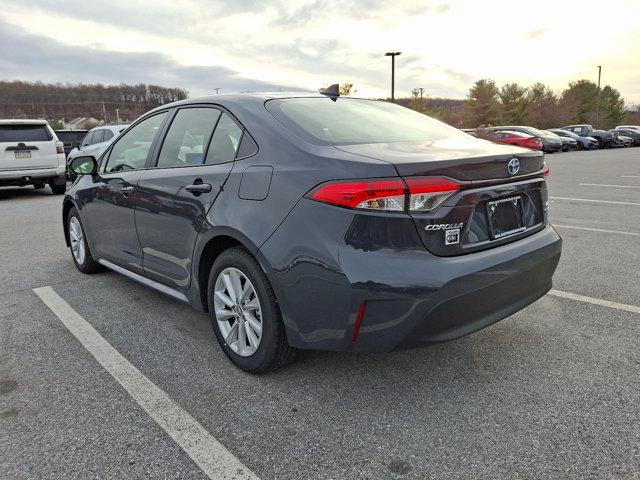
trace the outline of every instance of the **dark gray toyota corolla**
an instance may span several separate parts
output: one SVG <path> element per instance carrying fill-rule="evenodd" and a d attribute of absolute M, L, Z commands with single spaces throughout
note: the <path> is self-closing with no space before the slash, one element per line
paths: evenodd
<path fill-rule="evenodd" d="M 63 201 L 64 232 L 76 266 L 87 274 L 106 267 L 211 314 L 215 335 L 229 358 L 241 369 L 257 373 L 283 366 L 293 348 L 378 352 L 448 340 L 476 331 L 516 312 L 548 292 L 561 252 L 561 239 L 547 221 L 546 165 L 540 152 L 493 144 L 470 136 L 428 117 L 390 103 L 319 94 L 219 96 L 170 104 L 146 113 L 125 131 L 99 159 L 78 156 L 70 166 L 79 176 Z"/>

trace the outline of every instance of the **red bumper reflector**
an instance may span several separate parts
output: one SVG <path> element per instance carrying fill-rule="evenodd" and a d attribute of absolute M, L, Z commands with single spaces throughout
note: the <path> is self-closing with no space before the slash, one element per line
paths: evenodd
<path fill-rule="evenodd" d="M 359 334 L 359 333 L 366 310 L 366 306 L 367 302 L 363 301 L 360 306 L 358 312 L 354 329 L 352 339 L 352 343 L 356 341 Z"/>

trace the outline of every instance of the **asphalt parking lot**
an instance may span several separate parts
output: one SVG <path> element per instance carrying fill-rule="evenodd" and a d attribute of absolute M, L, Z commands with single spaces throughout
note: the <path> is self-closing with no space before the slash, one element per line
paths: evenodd
<path fill-rule="evenodd" d="M 198 440 L 208 436 L 223 445 L 221 456 L 242 462 L 235 478 L 247 478 L 251 472 L 263 479 L 389 479 L 640 478 L 640 148 L 549 155 L 551 218 L 565 242 L 553 292 L 517 314 L 473 335 L 445 344 L 382 355 L 304 352 L 286 369 L 264 376 L 246 375 L 230 364 L 216 343 L 208 317 L 112 272 L 89 276 L 78 273 L 62 240 L 60 198 L 45 190 L 2 188 L 0 197 L 0 479 L 67 478 L 232 478 L 228 471 L 217 475 L 198 465 L 183 447 L 149 412 L 159 411 L 153 397 L 145 408 L 93 356 L 33 290 L 48 286 L 144 377 L 166 394 L 175 407 L 204 429 L 189 438 L 193 425 L 182 426 L 192 451 L 208 452 Z"/>

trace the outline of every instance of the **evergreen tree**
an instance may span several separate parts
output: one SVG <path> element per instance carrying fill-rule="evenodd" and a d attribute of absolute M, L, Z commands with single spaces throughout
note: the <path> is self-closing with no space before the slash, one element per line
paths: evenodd
<path fill-rule="evenodd" d="M 519 86 L 516 82 L 503 85 L 500 89 L 499 94 L 501 105 L 501 123 L 509 125 L 521 125 L 526 122 L 527 110 L 529 99 L 527 95 L 529 89 Z"/>
<path fill-rule="evenodd" d="M 539 82 L 533 85 L 529 90 L 527 97 L 526 118 L 526 123 L 531 126 L 542 129 L 557 127 L 560 120 L 558 113 L 558 99 L 555 93 L 547 86 Z"/>
<path fill-rule="evenodd" d="M 500 121 L 500 113 L 499 92 L 494 81 L 487 79 L 483 79 L 475 82 L 474 86 L 470 89 L 465 104 L 464 111 L 465 125 L 472 127 L 494 125 Z"/>
<path fill-rule="evenodd" d="M 620 124 L 625 120 L 625 103 L 620 94 L 619 91 L 607 85 L 602 89 L 600 97 L 600 108 L 599 123 L 598 127 L 610 129 Z"/>

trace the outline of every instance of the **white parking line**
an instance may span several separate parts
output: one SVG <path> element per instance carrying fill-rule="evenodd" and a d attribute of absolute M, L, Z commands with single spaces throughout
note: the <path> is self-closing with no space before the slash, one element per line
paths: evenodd
<path fill-rule="evenodd" d="M 575 226 L 558 224 L 553 223 L 553 226 L 566 229 L 571 229 L 589 231 L 606 233 L 626 235 L 632 236 L 636 236 L 640 237 L 640 233 L 623 231 L 592 228 Z"/>
<path fill-rule="evenodd" d="M 640 314 L 640 307 L 631 305 L 613 302 L 606 300 L 576 294 L 553 289 L 547 293 L 550 295 L 580 302 L 603 306 L 619 310 Z"/>
<path fill-rule="evenodd" d="M 622 175 L 621 178 L 640 178 L 640 176 L 636 175 Z"/>
<path fill-rule="evenodd" d="M 628 185 L 623 185 L 603 184 L 582 183 L 578 184 L 581 186 L 588 186 L 603 187 L 624 188 L 631 188 L 640 189 L 640 186 Z"/>
<path fill-rule="evenodd" d="M 635 206 L 640 206 L 640 203 L 631 202 L 609 201 L 605 200 L 587 199 L 578 198 L 560 197 L 549 197 L 549 199 L 558 200 L 562 200 L 582 202 L 613 204 L 626 205 Z"/>
<path fill-rule="evenodd" d="M 257 476 L 245 466 L 207 431 L 201 424 L 177 404 L 162 390 L 153 383 L 115 349 L 85 320 L 64 301 L 50 286 L 34 289 L 34 291 L 100 364 L 129 394 L 140 407 L 179 445 L 210 479 L 258 480 Z"/>

